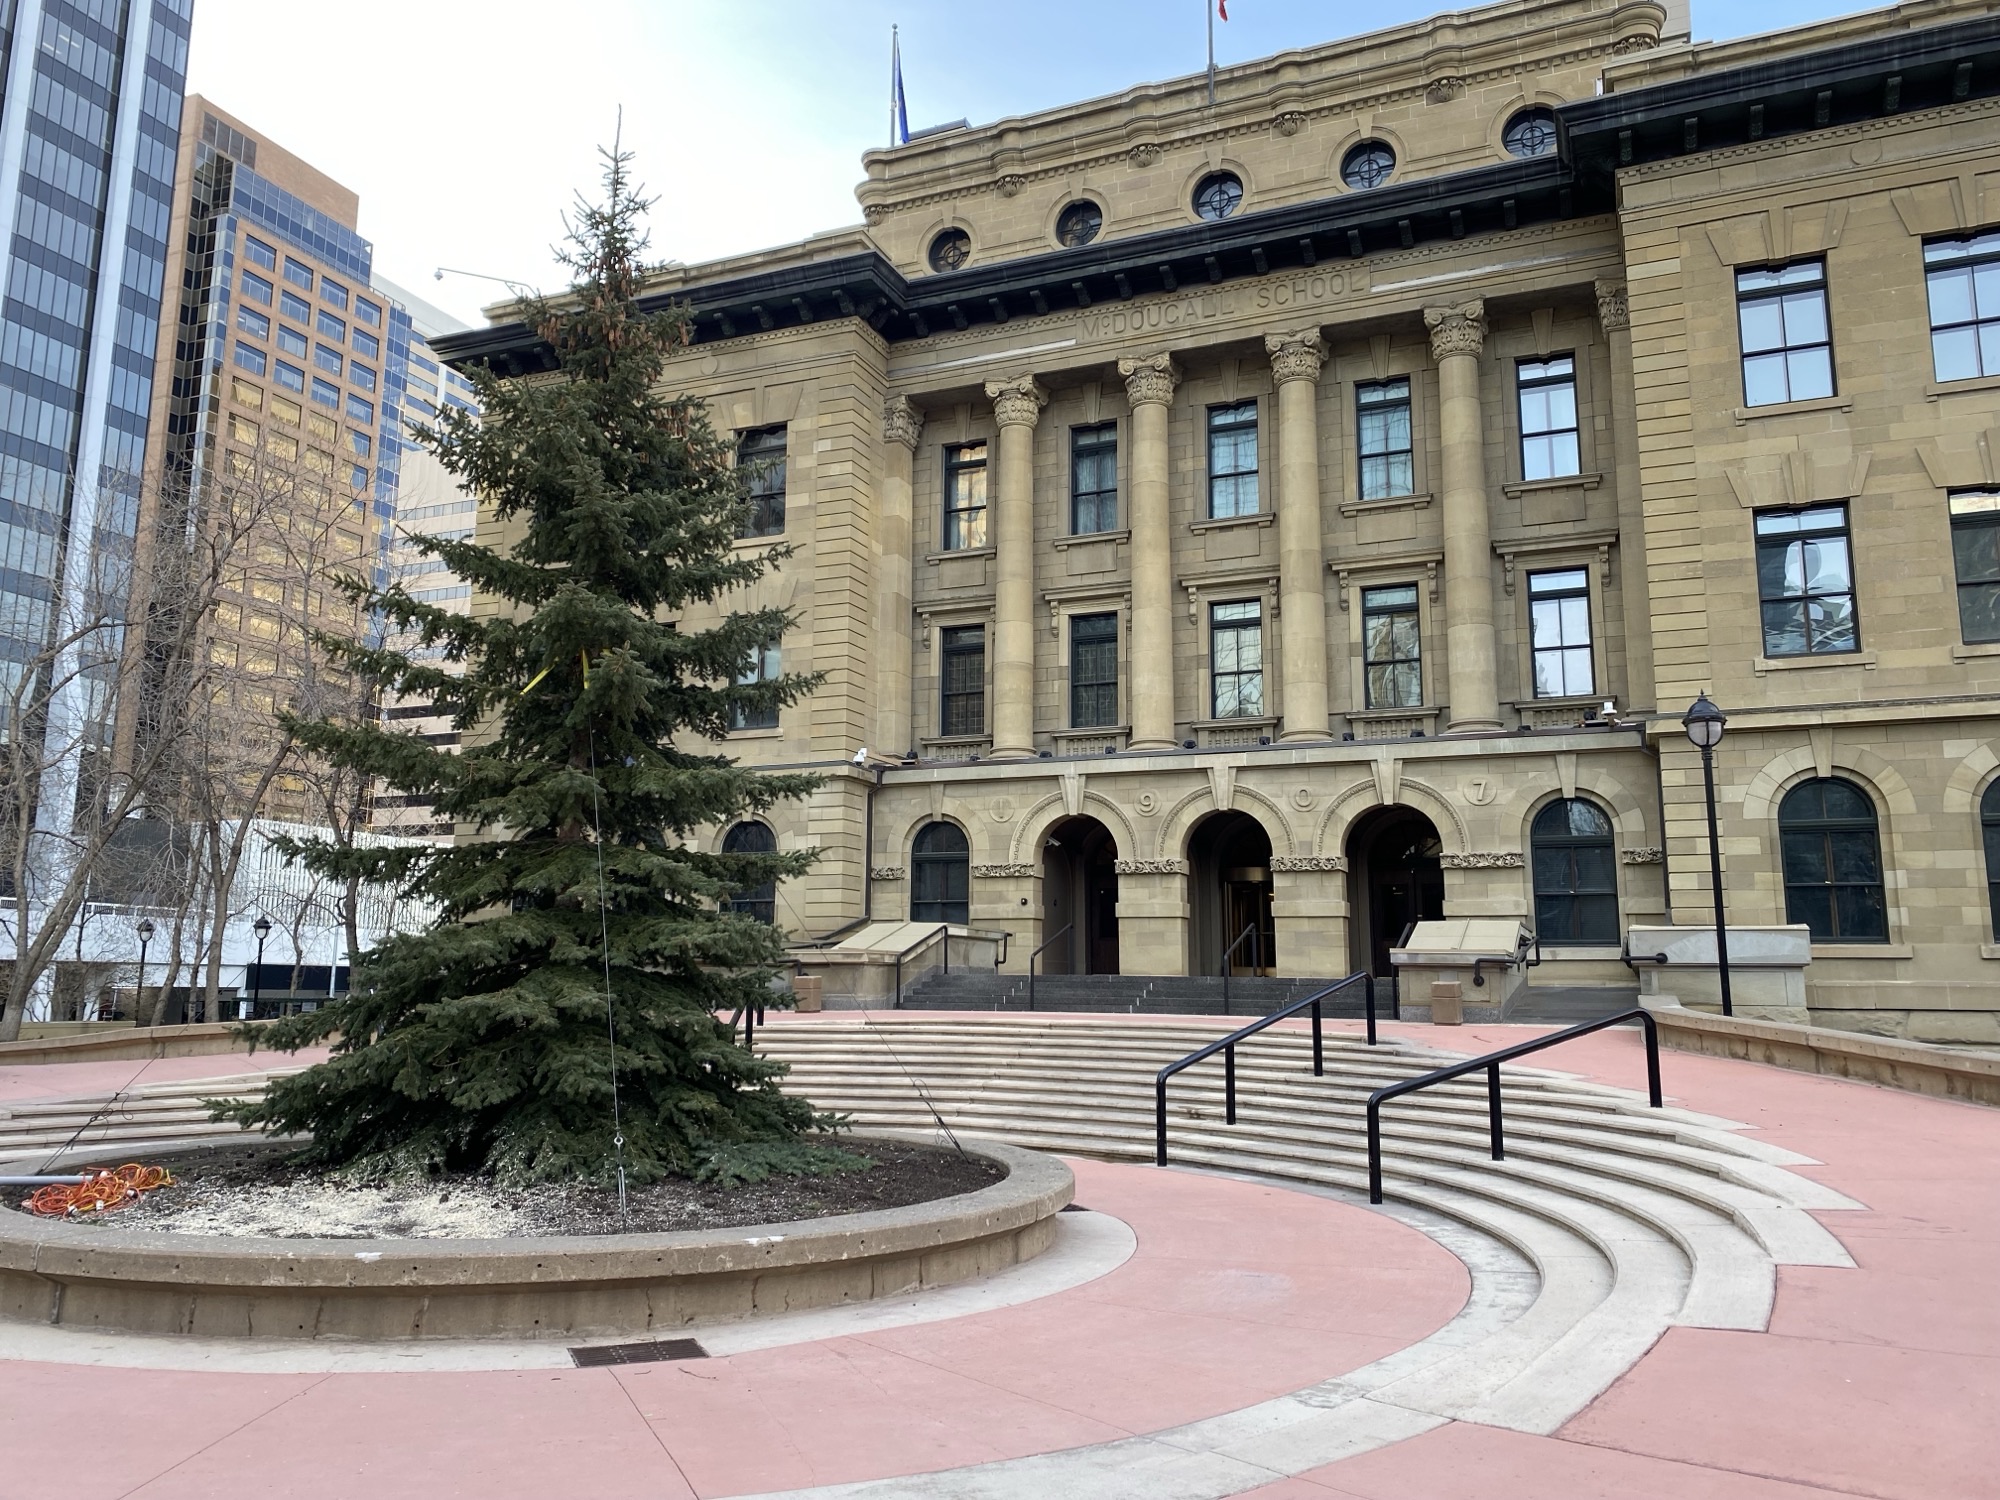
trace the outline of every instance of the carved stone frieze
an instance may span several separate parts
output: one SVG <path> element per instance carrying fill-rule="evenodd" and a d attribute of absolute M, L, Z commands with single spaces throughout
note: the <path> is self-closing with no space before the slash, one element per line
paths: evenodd
<path fill-rule="evenodd" d="M 1620 857 L 1623 863 L 1631 865 L 1654 864 L 1662 863 L 1664 859 L 1664 850 L 1656 846 L 1642 846 L 1622 849 Z"/>
<path fill-rule="evenodd" d="M 1275 873 L 1333 873 L 1344 872 L 1348 867 L 1346 857 L 1335 855 L 1317 856 L 1273 856 L 1269 862 L 1269 869 Z"/>
<path fill-rule="evenodd" d="M 1449 102 L 1462 96 L 1466 90 L 1466 79 L 1451 74 L 1436 79 L 1427 85 L 1425 92 L 1427 102 L 1431 104 L 1440 104 Z"/>
<path fill-rule="evenodd" d="M 985 383 L 985 394 L 993 403 L 997 423 L 1001 426 L 1034 426 L 1038 421 L 1040 412 L 1049 402 L 1049 394 L 1033 376 L 1021 376 L 1010 380 L 993 380 Z"/>
<path fill-rule="evenodd" d="M 1142 143 L 1132 147 L 1128 154 L 1130 160 L 1135 167 L 1144 168 L 1150 166 L 1158 160 L 1162 154 L 1162 149 L 1159 145 L 1151 143 Z"/>
<path fill-rule="evenodd" d="M 1425 308 L 1423 317 L 1430 334 L 1433 357 L 1438 360 L 1457 355 L 1477 356 L 1481 353 L 1487 330 L 1483 299 L 1473 298 L 1458 304 Z"/>
<path fill-rule="evenodd" d="M 1466 852 L 1446 852 L 1439 857 L 1443 868 L 1464 869 L 1504 869 L 1521 868 L 1525 866 L 1525 855 L 1518 852 L 1496 851 L 1470 851 Z"/>
<path fill-rule="evenodd" d="M 1188 863 L 1178 859 L 1127 860 L 1114 860 L 1114 873 L 1120 875 L 1151 875 L 1184 876 L 1188 873 Z"/>
<path fill-rule="evenodd" d="M 1656 49 L 1660 44 L 1658 38 L 1645 34 L 1637 34 L 1618 39 L 1609 50 L 1614 55 L 1623 55 Z"/>
<path fill-rule="evenodd" d="M 1035 865 L 1023 863 L 1009 864 L 975 864 L 970 866 L 970 874 L 975 878 L 998 879 L 1031 878 L 1039 873 Z"/>
<path fill-rule="evenodd" d="M 1601 326 L 1608 332 L 1629 328 L 1630 322 L 1627 284 L 1618 281 L 1599 279 L 1594 282 L 1594 289 Z"/>
<path fill-rule="evenodd" d="M 1169 354 L 1160 353 L 1146 356 L 1120 358 L 1118 369 L 1126 384 L 1131 405 L 1155 404 L 1166 405 L 1171 403 L 1174 389 L 1180 378 L 1180 372 Z"/>
<path fill-rule="evenodd" d="M 1273 127 L 1277 134 L 1289 138 L 1297 135 L 1308 122 L 1308 117 L 1301 111 L 1291 110 L 1279 113 L 1274 119 Z"/>
<path fill-rule="evenodd" d="M 919 443 L 924 422 L 924 412 L 905 397 L 892 395 L 885 403 L 883 413 L 883 437 L 885 442 L 900 443 L 914 451 Z"/>
<path fill-rule="evenodd" d="M 1288 334 L 1266 334 L 1264 341 L 1266 350 L 1272 362 L 1274 378 L 1279 386 L 1294 380 L 1318 381 L 1327 353 L 1325 342 L 1318 328 L 1311 328 Z"/>
<path fill-rule="evenodd" d="M 883 882 L 903 881 L 906 877 L 906 868 L 902 866 L 881 866 L 871 868 L 870 877 L 873 881 Z"/>
<path fill-rule="evenodd" d="M 996 188 L 1000 195 L 1007 198 L 1014 198 L 1027 186 L 1027 178 L 1019 174 L 1006 174 L 997 179 Z"/>

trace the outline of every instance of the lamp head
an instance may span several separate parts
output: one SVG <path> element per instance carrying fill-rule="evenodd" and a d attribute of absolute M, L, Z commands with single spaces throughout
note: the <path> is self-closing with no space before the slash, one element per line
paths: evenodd
<path fill-rule="evenodd" d="M 253 930 L 261 941 L 268 937 L 273 925 L 267 917 L 261 915 L 253 925 Z"/>
<path fill-rule="evenodd" d="M 148 942 L 155 933 L 155 926 L 151 920 L 142 918 L 135 926 L 136 933 L 142 942 Z"/>
<path fill-rule="evenodd" d="M 1723 736 L 1726 717 L 1703 691 L 1681 720 L 1689 740 L 1698 748 L 1713 749 Z"/>

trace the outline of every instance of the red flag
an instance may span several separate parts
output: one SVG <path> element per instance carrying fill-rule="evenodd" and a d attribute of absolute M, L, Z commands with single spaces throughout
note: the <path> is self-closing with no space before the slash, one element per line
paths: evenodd
<path fill-rule="evenodd" d="M 1226 22 L 1228 19 L 1226 8 L 1227 0 L 1217 0 L 1217 11 L 1220 18 Z"/>

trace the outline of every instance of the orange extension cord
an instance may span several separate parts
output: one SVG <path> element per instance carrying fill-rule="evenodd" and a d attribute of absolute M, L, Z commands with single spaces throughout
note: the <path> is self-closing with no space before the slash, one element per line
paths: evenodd
<path fill-rule="evenodd" d="M 38 1216 L 63 1217 L 114 1210 L 138 1201 L 145 1193 L 173 1184 L 175 1180 L 166 1168 L 133 1163 L 124 1165 L 114 1171 L 101 1171 L 83 1184 L 54 1184 L 40 1187 L 24 1203 L 24 1208 Z"/>

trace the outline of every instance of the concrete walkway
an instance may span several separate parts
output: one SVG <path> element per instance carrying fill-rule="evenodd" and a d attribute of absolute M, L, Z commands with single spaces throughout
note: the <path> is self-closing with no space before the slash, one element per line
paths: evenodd
<path fill-rule="evenodd" d="M 1077 1160 L 1080 1203 L 1131 1227 L 1134 1253 L 1101 1275 L 1010 1306 L 679 1363 L 620 1368 L 281 1373 L 119 1367 L 42 1358 L 0 1360 L 0 1496 L 171 1497 L 729 1496 L 845 1487 L 896 1495 L 1182 1495 L 1199 1434 L 1243 1436 L 1248 1411 L 1357 1379 L 1411 1345 L 1453 1337 L 1496 1279 L 1398 1218 L 1334 1197 L 1198 1173 Z M 1666 1088 L 1683 1107 L 1748 1122 L 1757 1138 L 1822 1162 L 1791 1168 L 1867 1206 L 1817 1215 L 1851 1251 L 1857 1268 L 1782 1266 L 1766 1332 L 1672 1327 L 1610 1390 L 1548 1437 L 1454 1420 L 1375 1434 L 1367 1450 L 1269 1482 L 1208 1478 L 1199 1493 L 1316 1496 L 1712 1500 L 1858 1495 L 1926 1500 L 2000 1495 L 2000 1112 L 1716 1059 L 1668 1054 Z M 1536 1060 L 1621 1087 L 1641 1081 L 1636 1037 L 1605 1034 Z M 0 1080 L 0 1097 L 56 1097 L 118 1087 L 138 1065 L 86 1064 Z M 1520 1039 L 1525 1028 L 1384 1028 L 1421 1044 L 1470 1052 Z M 236 1076 L 264 1059 L 177 1058 L 171 1077 Z M 1172 1478 L 1134 1459 L 1147 1448 L 1181 1459 Z"/>

